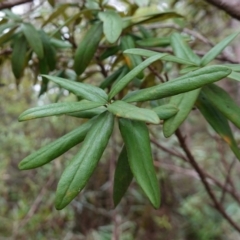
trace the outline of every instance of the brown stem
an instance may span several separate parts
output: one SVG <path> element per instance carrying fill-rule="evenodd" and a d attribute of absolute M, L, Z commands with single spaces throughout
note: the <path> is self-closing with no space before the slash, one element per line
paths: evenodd
<path fill-rule="evenodd" d="M 240 228 L 230 217 L 226 212 L 222 205 L 219 203 L 211 189 L 206 179 L 204 174 L 199 166 L 195 160 L 195 159 L 188 148 L 188 146 L 187 146 L 184 138 L 182 135 L 181 131 L 178 129 L 175 133 L 179 141 L 180 146 L 181 146 L 185 153 L 189 161 L 189 162 L 196 171 L 198 174 L 208 194 L 212 200 L 215 208 L 219 211 L 219 212 L 229 223 L 234 229 L 240 233 Z"/>
<path fill-rule="evenodd" d="M 17 0 L 13 1 L 5 1 L 0 3 L 0 10 L 12 8 L 12 7 L 26 3 L 31 2 L 33 2 L 33 0 Z"/>

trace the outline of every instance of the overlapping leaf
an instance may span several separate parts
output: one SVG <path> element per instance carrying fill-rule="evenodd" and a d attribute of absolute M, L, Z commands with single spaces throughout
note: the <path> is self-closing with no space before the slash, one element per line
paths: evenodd
<path fill-rule="evenodd" d="M 57 186 L 57 190 L 55 204 L 56 208 L 59 210 L 63 208 L 71 202 L 79 193 L 85 186 L 87 182 L 91 176 L 97 165 L 97 164 L 101 157 L 111 135 L 113 127 L 114 122 L 114 118 L 112 114 L 108 112 L 104 112 L 96 118 L 96 121 L 89 131 L 81 147 L 80 151 L 76 154 L 67 167 L 64 171 Z"/>
<path fill-rule="evenodd" d="M 157 113 L 158 117 L 162 120 L 165 120 L 175 115 L 176 115 L 179 110 L 177 106 L 173 104 L 169 103 L 164 105 L 163 105 L 153 108 L 152 110 Z"/>

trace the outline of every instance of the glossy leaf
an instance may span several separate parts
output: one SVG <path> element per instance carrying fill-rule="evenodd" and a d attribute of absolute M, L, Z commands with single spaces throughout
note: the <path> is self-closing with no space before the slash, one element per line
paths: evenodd
<path fill-rule="evenodd" d="M 64 88 L 72 92 L 76 95 L 85 99 L 96 102 L 101 102 L 106 103 L 107 98 L 107 94 L 101 89 L 92 85 L 84 83 L 76 82 L 72 81 L 62 78 L 54 76 L 47 75 L 43 75 L 43 76 Z"/>
<path fill-rule="evenodd" d="M 204 66 L 206 65 L 222 52 L 230 43 L 232 41 L 237 37 L 239 33 L 233 33 L 224 39 L 216 45 L 208 52 L 205 54 L 201 60 L 201 65 Z"/>
<path fill-rule="evenodd" d="M 108 109 L 105 108 L 107 107 L 100 107 L 98 108 L 97 108 L 86 110 L 71 113 L 67 113 L 66 115 L 79 118 L 91 118 L 95 116 L 99 115 Z"/>
<path fill-rule="evenodd" d="M 158 117 L 162 120 L 165 120 L 175 115 L 176 115 L 176 114 L 179 110 L 177 106 L 173 104 L 169 103 L 164 105 L 163 105 L 153 108 L 152 110 L 157 113 Z"/>
<path fill-rule="evenodd" d="M 91 27 L 83 38 L 80 42 L 76 51 L 74 62 L 74 68 L 77 74 L 80 75 L 83 73 L 91 61 L 97 49 L 102 36 L 102 31 L 103 31 L 102 27 L 102 23 L 97 23 L 91 26 Z"/>
<path fill-rule="evenodd" d="M 175 95 L 193 90 L 201 87 L 210 83 L 218 81 L 227 76 L 231 73 L 230 69 L 223 66 L 213 65 L 211 66 L 207 66 L 195 71 L 189 73 L 174 80 L 172 80 L 156 86 L 140 90 L 132 92 L 124 97 L 123 100 L 127 102 L 144 101 L 159 99 Z"/>
<path fill-rule="evenodd" d="M 187 41 L 184 41 L 182 36 L 178 33 L 173 33 L 171 36 L 171 45 L 173 49 L 174 54 L 178 57 L 184 59 L 185 59 L 192 62 L 193 65 L 199 65 L 200 61 L 200 59 L 192 50 L 186 42 Z"/>
<path fill-rule="evenodd" d="M 171 62 L 173 62 L 181 64 L 191 65 L 193 63 L 189 61 L 172 55 L 163 53 L 159 53 L 154 51 L 143 49 L 137 48 L 133 48 L 124 51 L 125 54 L 131 54 L 138 55 L 146 57 L 151 57 L 157 55 L 161 55 L 163 56 L 162 59 L 163 60 Z"/>
<path fill-rule="evenodd" d="M 128 73 L 114 85 L 109 94 L 109 99 L 111 99 L 126 86 L 129 82 L 143 70 L 147 67 L 152 63 L 162 58 L 164 56 L 160 55 L 156 55 L 149 58 L 144 61 L 139 65 L 133 69 Z"/>
<path fill-rule="evenodd" d="M 25 37 L 22 35 L 18 35 L 14 40 L 13 46 L 13 50 L 11 60 L 12 70 L 14 75 L 16 79 L 18 79 L 22 77 L 23 73 L 26 63 L 27 45 L 27 43 Z"/>
<path fill-rule="evenodd" d="M 21 26 L 21 28 L 29 44 L 33 50 L 37 55 L 40 59 L 44 57 L 44 54 L 42 42 L 40 36 L 38 32 L 32 24 L 28 23 L 22 23 Z"/>
<path fill-rule="evenodd" d="M 133 178 L 133 175 L 129 165 L 126 147 L 123 147 L 118 159 L 115 171 L 114 177 L 113 196 L 114 206 L 116 207 L 119 203 L 127 190 Z"/>
<path fill-rule="evenodd" d="M 120 35 L 122 31 L 123 23 L 122 25 L 122 20 L 118 13 L 115 11 L 111 10 L 107 10 L 104 12 L 100 12 L 98 15 L 99 19 L 103 22 L 103 31 L 105 36 L 108 41 L 108 42 L 112 43 L 116 42 Z"/>
<path fill-rule="evenodd" d="M 102 103 L 86 101 L 81 101 L 79 102 L 71 102 L 55 103 L 43 106 L 32 108 L 25 111 L 19 116 L 19 121 L 24 121 L 39 118 L 63 114 L 76 112 L 90 109 L 99 107 L 103 105 Z"/>
<path fill-rule="evenodd" d="M 203 89 L 200 94 L 196 103 L 196 105 L 204 117 L 207 121 L 212 127 L 221 137 L 229 146 L 237 158 L 240 160 L 240 152 L 237 144 L 233 136 L 232 131 L 230 127 L 227 119 L 221 112 L 216 109 L 208 99 L 208 98 L 205 94 Z"/>
<path fill-rule="evenodd" d="M 135 121 L 121 118 L 119 121 L 119 125 L 121 133 L 127 150 L 127 154 L 130 167 L 134 177 L 141 188 L 149 199 L 152 205 L 156 208 L 158 208 L 160 204 L 160 189 L 154 168 L 153 161 L 150 144 L 149 134 L 148 129 L 145 123 L 139 121 Z"/>
<path fill-rule="evenodd" d="M 112 114 L 108 112 L 104 112 L 96 118 L 95 122 L 87 134 L 79 152 L 76 154 L 67 167 L 64 171 L 61 177 L 57 187 L 55 205 L 58 210 L 62 209 L 72 201 L 79 193 L 85 186 L 91 176 L 97 165 L 106 147 L 112 132 L 114 123 L 114 118 Z"/>
<path fill-rule="evenodd" d="M 83 141 L 87 133 L 91 127 L 95 120 L 95 118 L 94 118 L 81 125 L 81 126 L 73 130 L 67 134 L 61 137 L 49 144 L 32 153 L 21 161 L 18 166 L 19 166 L 19 169 L 24 170 L 36 168 L 48 163 L 53 160 L 60 156 L 76 145 Z"/>
<path fill-rule="evenodd" d="M 191 111 L 199 94 L 201 89 L 197 89 L 186 93 L 179 94 L 171 97 L 169 103 L 174 105 L 180 110 L 175 115 L 171 117 L 164 121 L 163 128 L 163 132 L 165 137 L 170 137 L 179 127 L 187 117 Z"/>
<path fill-rule="evenodd" d="M 236 102 L 231 98 L 227 92 L 220 87 L 219 87 L 216 85 L 212 84 L 203 88 L 204 93 L 207 97 L 208 99 L 213 105 L 215 107 L 227 118 L 234 124 L 239 128 L 240 128 L 240 108 Z"/>
<path fill-rule="evenodd" d="M 119 100 L 120 101 L 116 101 L 111 104 L 108 105 L 108 110 L 118 117 L 127 118 L 129 119 L 142 121 L 155 124 L 159 124 L 160 122 L 160 120 L 157 114 L 152 110 L 144 108 L 140 108 L 135 106 Z"/>

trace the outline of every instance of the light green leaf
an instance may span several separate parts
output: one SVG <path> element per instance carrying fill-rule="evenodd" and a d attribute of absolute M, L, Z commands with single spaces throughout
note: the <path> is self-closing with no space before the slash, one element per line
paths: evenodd
<path fill-rule="evenodd" d="M 200 68 L 201 67 L 195 66 L 188 66 L 186 67 L 182 69 L 181 68 L 180 74 L 185 74 L 189 72 L 194 71 Z"/>
<path fill-rule="evenodd" d="M 133 48 L 124 51 L 124 54 L 131 54 L 138 55 L 146 57 L 150 57 L 158 55 L 160 56 L 161 55 L 163 56 L 162 59 L 163 60 L 171 62 L 179 63 L 180 64 L 190 65 L 193 63 L 187 60 L 176 57 L 172 55 L 163 53 L 159 53 L 154 51 L 138 48 Z"/>
<path fill-rule="evenodd" d="M 164 98 L 168 97 L 193 90 L 194 90 L 208 84 L 218 81 L 227 76 L 231 73 L 230 69 L 223 66 L 214 65 L 210 66 L 207 66 L 195 71 L 189 73 L 174 80 L 169 81 L 158 85 L 153 87 L 148 88 L 136 91 L 126 95 L 123 100 L 127 102 L 146 101 Z"/>
<path fill-rule="evenodd" d="M 174 54 L 178 57 L 184 59 L 188 60 L 188 61 L 192 62 L 192 65 L 199 65 L 200 63 L 200 59 L 192 50 L 183 38 L 179 33 L 173 33 L 171 36 L 171 45 L 173 49 Z"/>
<path fill-rule="evenodd" d="M 83 38 L 80 42 L 76 51 L 74 62 L 74 69 L 78 75 L 81 75 L 85 70 L 91 61 L 97 49 L 102 36 L 102 24 L 101 22 L 93 25 L 91 27 Z"/>
<path fill-rule="evenodd" d="M 92 126 L 95 120 L 95 118 L 93 118 L 67 134 L 61 137 L 49 144 L 32 153 L 21 161 L 18 166 L 19 166 L 19 169 L 24 170 L 36 168 L 48 163 L 53 160 L 60 156 L 76 145 L 83 141 L 87 133 Z"/>
<path fill-rule="evenodd" d="M 79 193 L 85 186 L 91 176 L 97 165 L 106 147 L 112 132 L 114 123 L 114 118 L 112 114 L 108 112 L 104 112 L 96 118 L 95 122 L 87 134 L 79 152 L 75 156 L 64 171 L 61 177 L 57 187 L 55 206 L 58 210 L 62 209 L 72 201 Z"/>
<path fill-rule="evenodd" d="M 229 68 L 233 71 L 238 72 L 240 72 L 240 64 L 224 64 L 224 66 Z"/>
<path fill-rule="evenodd" d="M 143 70 L 147 67 L 152 63 L 162 58 L 164 56 L 162 55 L 156 55 L 149 58 L 144 61 L 139 65 L 133 69 L 128 73 L 114 85 L 109 94 L 109 99 L 111 99 L 119 92 L 135 77 Z"/>
<path fill-rule="evenodd" d="M 72 81 L 62 78 L 54 76 L 47 75 L 43 75 L 43 76 L 64 88 L 72 92 L 76 95 L 85 99 L 88 100 L 96 102 L 101 102 L 106 103 L 107 98 L 107 94 L 101 89 L 92 85 L 84 83 L 76 82 Z"/>
<path fill-rule="evenodd" d="M 176 114 L 179 110 L 177 106 L 170 103 L 163 105 L 153 108 L 152 110 L 157 113 L 158 117 L 162 120 L 165 120 L 175 115 L 176 115 Z"/>
<path fill-rule="evenodd" d="M 55 38 L 51 38 L 50 40 L 50 44 L 51 43 L 53 47 L 62 49 L 67 48 L 72 48 L 72 44 L 67 41 L 63 41 Z"/>
<path fill-rule="evenodd" d="M 148 129 L 145 123 L 138 121 L 128 120 L 123 118 L 119 120 L 119 127 L 127 150 L 127 154 L 130 167 L 134 177 L 141 188 L 149 199 L 152 205 L 156 208 L 158 208 L 160 204 L 160 188 L 158 182 L 153 164 L 153 160 L 151 151 L 149 135 Z"/>
<path fill-rule="evenodd" d="M 12 70 L 16 79 L 18 79 L 22 77 L 23 73 L 26 63 L 27 45 L 27 44 L 26 40 L 24 36 L 20 34 L 21 35 L 16 36 L 16 38 L 14 39 L 12 56 L 11 59 Z"/>
<path fill-rule="evenodd" d="M 180 110 L 175 115 L 168 119 L 164 121 L 163 128 L 163 132 L 165 137 L 169 137 L 174 133 L 187 117 L 191 111 L 199 94 L 201 89 L 197 89 L 186 93 L 179 94 L 171 97 L 169 103 L 174 105 Z"/>
<path fill-rule="evenodd" d="M 29 44 L 33 50 L 37 55 L 41 60 L 44 56 L 44 54 L 42 42 L 40 36 L 38 32 L 32 24 L 28 23 L 22 23 L 21 26 L 21 28 Z"/>
<path fill-rule="evenodd" d="M 208 52 L 207 52 L 201 60 L 201 65 L 204 66 L 206 65 L 222 52 L 230 43 L 232 41 L 236 38 L 239 33 L 233 33 L 224 39 L 216 45 Z"/>
<path fill-rule="evenodd" d="M 132 173 L 129 165 L 126 147 L 123 147 L 118 159 L 115 171 L 114 178 L 113 196 L 114 204 L 115 208 L 118 205 L 128 188 L 133 178 L 133 174 Z"/>
<path fill-rule="evenodd" d="M 215 107 L 227 118 L 234 124 L 239 128 L 240 128 L 240 108 L 237 103 L 233 100 L 227 92 L 223 89 L 214 84 L 210 84 L 212 85 L 205 86 L 203 89 L 204 94 L 206 95 L 208 99 L 214 107 Z"/>
<path fill-rule="evenodd" d="M 51 116 L 64 114 L 69 113 L 77 112 L 90 109 L 99 107 L 103 105 L 102 103 L 86 101 L 81 101 L 79 102 L 71 102 L 55 103 L 43 106 L 32 108 L 25 111 L 19 116 L 19 121 L 24 121 L 39 118 Z"/>
<path fill-rule="evenodd" d="M 240 160 L 240 152 L 237 144 L 232 133 L 232 131 L 226 118 L 223 114 L 214 107 L 208 99 L 208 98 L 205 94 L 203 89 L 200 94 L 196 103 L 196 105 L 201 112 L 204 117 L 207 121 L 212 127 L 221 137 L 229 146 L 237 158 Z"/>
<path fill-rule="evenodd" d="M 232 72 L 229 76 L 228 74 L 228 78 L 235 80 L 240 81 L 240 73 L 238 72 L 232 71 Z"/>
<path fill-rule="evenodd" d="M 160 120 L 158 116 L 153 110 L 141 108 L 135 106 L 119 100 L 120 101 L 116 101 L 111 104 L 108 105 L 108 110 L 118 117 L 126 118 L 129 119 L 142 121 L 155 124 L 159 124 L 160 122 Z"/>
<path fill-rule="evenodd" d="M 103 31 L 106 38 L 110 43 L 115 43 L 121 34 L 123 25 L 122 23 L 122 20 L 118 13 L 115 11 L 111 10 L 107 10 L 104 12 L 100 12 L 98 15 L 99 19 L 103 22 Z"/>

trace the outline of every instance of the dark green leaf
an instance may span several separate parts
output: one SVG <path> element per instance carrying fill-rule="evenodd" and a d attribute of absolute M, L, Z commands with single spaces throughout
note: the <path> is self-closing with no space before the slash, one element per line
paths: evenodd
<path fill-rule="evenodd" d="M 127 154 L 130 167 L 134 177 L 154 207 L 158 208 L 160 204 L 160 188 L 158 182 L 153 164 L 153 162 L 150 144 L 149 133 L 146 124 L 142 122 L 124 119 L 119 119 L 119 125 L 122 136 L 127 150 Z"/>
<path fill-rule="evenodd" d="M 108 112 L 104 112 L 96 118 L 96 122 L 93 125 L 89 131 L 82 145 L 80 150 L 71 161 L 63 173 L 58 184 L 56 195 L 56 199 L 55 203 L 56 209 L 60 210 L 70 203 L 79 193 L 85 186 L 90 177 L 97 166 L 98 162 L 100 159 L 111 135 L 113 128 L 114 122 L 114 118 L 112 114 Z"/>
<path fill-rule="evenodd" d="M 169 104 L 162 105 L 154 108 L 152 110 L 157 113 L 158 117 L 162 120 L 165 120 L 175 115 L 179 110 L 177 106 L 169 103 Z"/>
<path fill-rule="evenodd" d="M 80 118 L 91 118 L 97 115 L 99 115 L 108 109 L 105 108 L 107 107 L 98 107 L 100 108 L 89 109 L 91 110 L 86 110 L 78 112 L 68 113 L 66 115 L 75 117 Z"/>

